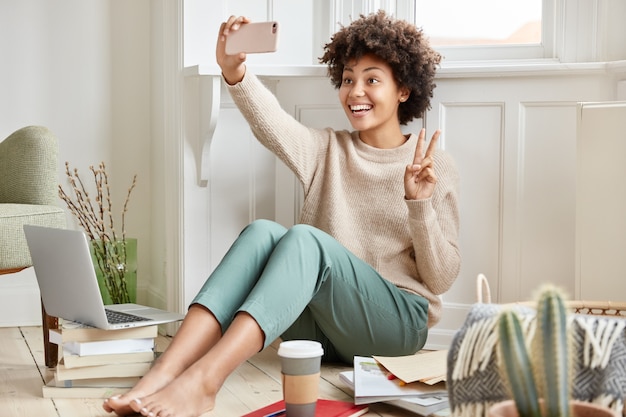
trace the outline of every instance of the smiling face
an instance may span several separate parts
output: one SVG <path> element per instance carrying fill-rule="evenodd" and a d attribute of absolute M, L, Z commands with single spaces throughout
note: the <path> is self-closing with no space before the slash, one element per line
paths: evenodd
<path fill-rule="evenodd" d="M 392 69 L 385 61 L 372 54 L 367 54 L 357 60 L 351 60 L 344 66 L 342 83 L 339 89 L 339 97 L 345 112 L 353 128 L 360 132 L 360 137 L 362 141 L 376 147 L 393 147 L 398 146 L 404 141 L 398 118 L 398 106 L 408 98 L 408 89 L 399 87 L 394 77 Z"/>

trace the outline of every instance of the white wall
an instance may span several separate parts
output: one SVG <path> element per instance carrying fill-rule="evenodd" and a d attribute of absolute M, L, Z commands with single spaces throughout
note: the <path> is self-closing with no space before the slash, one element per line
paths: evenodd
<path fill-rule="evenodd" d="M 64 164 L 66 160 L 81 172 L 84 179 L 89 179 L 89 167 L 105 160 L 111 178 L 113 202 L 120 210 L 133 174 L 138 173 L 138 184 L 133 193 L 127 215 L 127 233 L 139 239 L 139 285 L 145 289 L 150 278 L 151 190 L 150 150 L 151 146 L 150 109 L 151 3 L 147 0 L 128 1 L 116 0 L 63 0 L 52 2 L 44 0 L 22 0 L 18 1 L 0 1 L 0 50 L 3 54 L 0 69 L 0 135 L 1 139 L 25 125 L 44 125 L 51 129 L 59 139 L 59 182 L 65 184 Z M 73 220 L 68 214 L 68 225 L 74 227 Z M 60 199 L 58 205 L 66 207 Z"/>
<path fill-rule="evenodd" d="M 309 65 L 318 62 L 313 57 L 314 42 L 311 38 L 313 33 L 313 0 L 292 1 L 280 0 L 269 2 L 254 0 L 237 0 L 208 2 L 199 0 L 185 1 L 185 34 L 184 63 L 185 67 L 197 65 L 215 64 L 215 45 L 220 24 L 231 16 L 245 16 L 254 21 L 261 21 L 274 20 L 279 22 L 280 28 L 279 47 L 277 52 L 271 55 L 264 54 L 248 55 L 248 62 L 253 65 L 274 65 L 278 62 L 282 65 Z"/>
<path fill-rule="evenodd" d="M 0 135 L 4 137 L 20 127 L 31 124 L 41 124 L 47 126 L 56 133 L 60 140 L 61 161 L 69 160 L 73 164 L 93 163 L 102 159 L 110 161 L 111 152 L 112 82 L 110 9 L 107 1 L 84 2 L 79 0 L 52 3 L 40 0 L 27 0 L 18 2 L 6 1 L 0 2 L 0 48 L 3 54 L 3 63 L 0 67 L 0 89 L 2 96 L 0 103 Z"/>

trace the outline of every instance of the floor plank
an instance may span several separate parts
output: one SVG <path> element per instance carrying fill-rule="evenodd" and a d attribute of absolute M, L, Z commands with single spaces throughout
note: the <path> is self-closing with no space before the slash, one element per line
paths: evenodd
<path fill-rule="evenodd" d="M 41 391 L 43 380 L 38 367 L 35 362 L 19 328 L 0 328 L 0 409 L 3 416 L 17 417 L 36 416 L 59 416 L 52 401 L 42 398 Z"/>
<path fill-rule="evenodd" d="M 102 399 L 62 399 L 58 398 L 46 400 L 42 398 L 42 400 L 52 401 L 59 417 L 99 417 L 106 416 L 111 417 L 111 415 L 106 413 L 102 408 Z M 32 354 L 33 358 L 41 372 L 43 379 L 38 388 L 38 396 L 41 397 L 41 388 L 44 383 L 49 381 L 53 378 L 53 374 L 52 370 L 46 368 L 44 364 L 43 335 L 41 327 L 23 327 L 21 329 L 25 340 Z"/>
<path fill-rule="evenodd" d="M 53 377 L 52 371 L 45 368 L 43 353 L 43 339 L 41 327 L 24 327 L 22 328 L 0 328 L 0 408 L 2 417 L 28 417 L 35 416 L 58 417 L 112 417 L 101 408 L 102 399 L 43 399 L 41 392 L 42 384 Z M 239 416 L 282 399 L 280 364 L 277 353 L 278 343 L 277 341 L 242 365 L 227 379 L 222 389 L 217 396 L 215 409 L 201 417 L 230 417 Z M 352 390 L 340 381 L 338 373 L 352 368 L 339 364 L 324 364 L 321 371 L 320 398 L 352 401 Z M 401 417 L 407 415 L 406 411 L 384 404 L 375 404 L 370 406 L 370 411 L 365 417 Z M 170 342 L 170 338 L 159 336 L 157 340 L 157 351 L 163 351 Z"/>

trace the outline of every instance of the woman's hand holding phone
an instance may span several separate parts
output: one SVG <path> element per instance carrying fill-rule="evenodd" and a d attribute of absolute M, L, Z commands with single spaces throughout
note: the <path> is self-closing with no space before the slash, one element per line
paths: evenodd
<path fill-rule="evenodd" d="M 278 22 L 268 22 L 250 23 L 248 18 L 241 16 L 237 17 L 231 16 L 226 22 L 222 23 L 218 37 L 216 53 L 217 61 L 222 70 L 223 75 L 226 81 L 230 84 L 235 84 L 243 79 L 245 72 L 246 53 L 255 53 L 272 52 L 276 51 L 278 44 Z"/>
<path fill-rule="evenodd" d="M 242 52 L 236 55 L 227 55 L 225 47 L 228 36 L 234 31 L 238 30 L 241 25 L 249 23 L 249 19 L 241 16 L 239 17 L 231 16 L 227 21 L 222 23 L 219 30 L 216 51 L 216 59 L 218 64 L 227 83 L 233 85 L 241 81 L 245 74 L 245 68 L 246 54 Z"/>

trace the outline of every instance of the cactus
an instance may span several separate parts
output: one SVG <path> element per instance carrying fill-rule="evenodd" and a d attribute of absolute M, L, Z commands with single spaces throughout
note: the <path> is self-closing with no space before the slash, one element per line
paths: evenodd
<path fill-rule="evenodd" d="M 547 286 L 541 291 L 537 306 L 536 329 L 532 343 L 532 356 L 528 351 L 526 340 L 519 317 L 513 310 L 506 310 L 501 313 L 498 324 L 500 351 L 504 374 L 508 382 L 520 417 L 570 417 L 570 360 L 567 324 L 567 316 L 563 299 L 559 291 L 554 286 Z M 544 401 L 543 414 L 540 405 L 540 397 Z"/>

